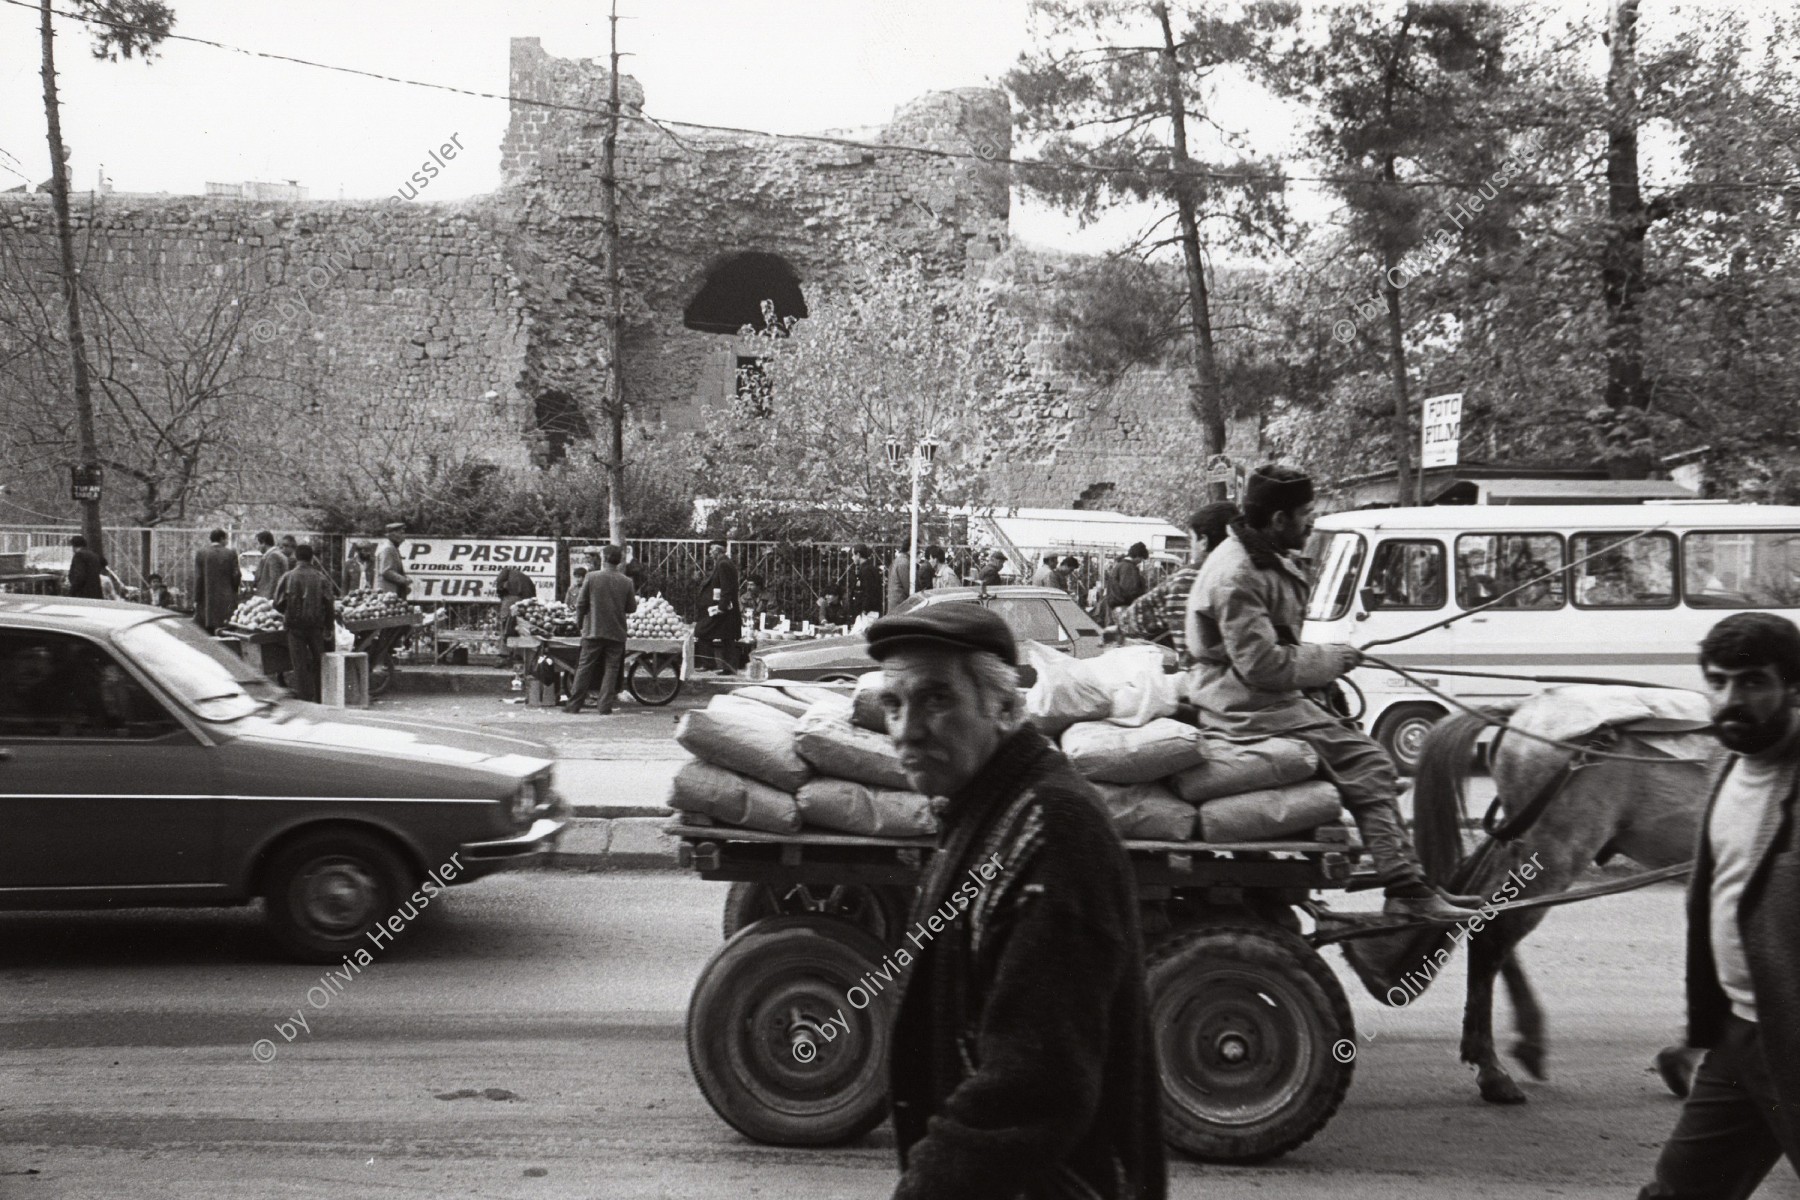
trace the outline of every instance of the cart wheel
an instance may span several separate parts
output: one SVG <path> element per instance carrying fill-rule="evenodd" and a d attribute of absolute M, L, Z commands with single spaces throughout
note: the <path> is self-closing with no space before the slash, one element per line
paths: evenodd
<path fill-rule="evenodd" d="M 1213 924 L 1188 929 L 1166 940 L 1150 954 L 1146 972 L 1163 1089 L 1163 1133 L 1168 1143 L 1202 1160 L 1246 1163 L 1274 1158 L 1306 1142 L 1327 1124 L 1346 1095 L 1354 1070 L 1355 1029 L 1349 1003 L 1327 963 L 1304 939 L 1271 925 Z"/>
<path fill-rule="evenodd" d="M 634 656 L 627 674 L 627 686 L 632 696 L 644 705 L 657 706 L 668 704 L 678 695 L 682 687 L 678 657 L 671 661 L 671 656 L 658 654 L 639 654 Z"/>
<path fill-rule="evenodd" d="M 744 930 L 717 950 L 700 973 L 687 1014 L 686 1041 L 690 1065 L 703 1095 L 720 1117 L 745 1136 L 766 1144 L 790 1146 L 832 1145 L 857 1139 L 880 1123 L 887 1113 L 886 1060 L 898 989 L 885 987 L 860 1005 L 863 978 L 882 960 L 883 948 L 861 931 L 833 918 L 804 915 L 772 917 Z"/>
<path fill-rule="evenodd" d="M 755 922 L 778 915 L 815 914 L 852 924 L 887 947 L 901 940 L 914 889 L 888 886 L 848 885 L 815 886 L 798 884 L 782 889 L 763 883 L 740 882 L 731 884 L 724 907 L 723 934 L 728 939 Z"/>

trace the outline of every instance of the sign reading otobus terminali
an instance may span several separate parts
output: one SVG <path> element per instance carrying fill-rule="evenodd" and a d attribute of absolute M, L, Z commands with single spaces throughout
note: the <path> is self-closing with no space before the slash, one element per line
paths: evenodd
<path fill-rule="evenodd" d="M 556 595 L 557 544 L 551 539 L 524 538 L 512 539 L 410 538 L 401 543 L 400 554 L 413 583 L 409 602 L 498 602 L 493 583 L 504 566 L 519 565 L 537 586 L 539 595 L 547 599 Z"/>

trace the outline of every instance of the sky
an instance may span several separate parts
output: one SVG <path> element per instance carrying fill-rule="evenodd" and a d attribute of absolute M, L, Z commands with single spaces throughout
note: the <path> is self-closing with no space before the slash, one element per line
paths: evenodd
<path fill-rule="evenodd" d="M 56 22 L 64 132 L 76 189 L 88 190 L 102 168 L 117 192 L 202 193 L 208 181 L 298 180 L 315 200 L 388 196 L 435 146 L 457 134 L 468 149 L 420 200 L 433 201 L 478 195 L 497 188 L 507 103 L 366 79 L 179 42 L 167 42 L 153 64 L 96 62 L 88 52 L 89 37 L 69 21 Z M 1027 47 L 1026 0 L 620 0 L 624 72 L 641 81 L 653 116 L 795 133 L 882 125 L 904 103 L 930 90 L 995 82 Z M 551 55 L 581 59 L 607 53 L 606 6 L 594 0 L 309 0 L 304 5 L 253 0 L 174 0 L 176 32 L 243 47 L 499 94 L 507 92 L 509 38 L 535 35 Z M 0 189 L 48 179 L 35 8 L 0 2 L 0 166 Z M 1041 244 L 1101 250 L 1136 224 L 1128 217 L 1082 234 L 1071 218 L 1015 204 L 1014 235 Z"/>

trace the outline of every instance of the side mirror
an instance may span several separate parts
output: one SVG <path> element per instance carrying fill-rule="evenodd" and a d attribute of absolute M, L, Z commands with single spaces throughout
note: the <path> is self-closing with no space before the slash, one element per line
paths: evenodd
<path fill-rule="evenodd" d="M 1381 607 L 1382 599 L 1382 594 L 1373 587 L 1365 586 L 1360 590 L 1360 598 L 1365 611 L 1374 611 Z"/>

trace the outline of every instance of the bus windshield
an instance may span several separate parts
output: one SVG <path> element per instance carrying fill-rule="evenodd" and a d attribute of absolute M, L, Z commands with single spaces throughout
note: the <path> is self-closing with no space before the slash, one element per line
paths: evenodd
<path fill-rule="evenodd" d="M 1305 616 L 1307 620 L 1327 621 L 1341 619 L 1348 610 L 1362 566 L 1365 540 L 1358 533 L 1344 531 L 1330 532 L 1316 531 L 1308 547 L 1309 556 L 1319 565 Z"/>

